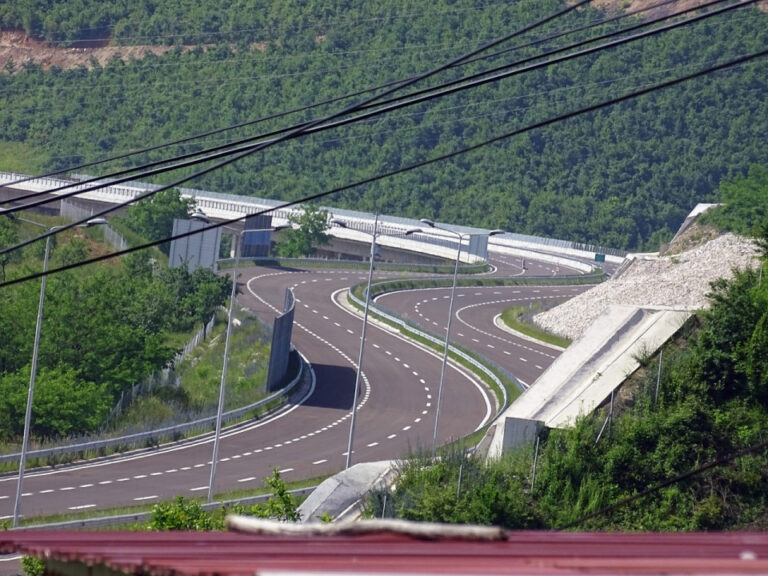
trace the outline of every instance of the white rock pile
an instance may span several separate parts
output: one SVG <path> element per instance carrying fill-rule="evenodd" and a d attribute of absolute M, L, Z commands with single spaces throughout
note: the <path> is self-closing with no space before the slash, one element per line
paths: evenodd
<path fill-rule="evenodd" d="M 638 258 L 617 278 L 609 280 L 552 309 L 535 316 L 534 321 L 548 331 L 574 340 L 578 339 L 586 328 L 612 304 L 634 305 L 639 307 L 684 310 L 693 310 L 708 307 L 706 294 L 710 292 L 710 282 L 718 278 L 731 278 L 733 269 L 743 269 L 755 265 L 758 252 L 752 241 L 732 234 L 725 234 L 691 250 L 676 255 L 654 258 Z"/>

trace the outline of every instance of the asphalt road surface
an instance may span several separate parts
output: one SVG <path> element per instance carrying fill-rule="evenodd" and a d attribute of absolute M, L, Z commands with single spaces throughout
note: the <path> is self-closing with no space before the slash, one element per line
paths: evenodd
<path fill-rule="evenodd" d="M 332 294 L 366 278 L 360 271 L 302 270 L 293 271 L 251 268 L 241 270 L 240 281 L 246 290 L 239 301 L 266 318 L 274 317 L 274 308 L 282 305 L 285 287 L 293 287 L 297 298 L 293 343 L 312 365 L 316 380 L 303 400 L 271 418 L 248 423 L 222 435 L 216 479 L 216 491 L 262 486 L 265 478 L 277 467 L 286 480 L 319 477 L 342 469 L 345 465 L 361 320 L 333 303 Z M 119 458 L 51 469 L 30 470 L 25 474 L 22 515 L 36 515 L 155 502 L 179 495 L 204 496 L 208 490 L 212 441 L 210 436 L 185 443 L 137 453 Z M 381 329 L 369 327 L 352 462 L 384 460 L 406 456 L 410 451 L 431 446 L 440 358 L 435 354 Z M 492 395 L 470 375 L 455 373 L 446 385 L 446 395 L 441 414 L 440 442 L 466 435 L 484 425 L 493 416 L 495 405 Z M 17 475 L 0 477 L 0 518 L 9 518 L 13 512 Z"/>
<path fill-rule="evenodd" d="M 250 267 L 239 271 L 240 302 L 270 324 L 283 302 L 286 287 L 297 296 L 293 344 L 311 364 L 302 396 L 278 413 L 223 432 L 217 467 L 216 491 L 260 487 L 275 468 L 287 481 L 325 476 L 345 467 L 354 385 L 360 341 L 361 319 L 337 303 L 339 293 L 367 279 L 365 271 L 316 269 L 298 270 Z M 21 515 L 34 516 L 157 502 L 179 496 L 206 496 L 209 484 L 212 434 L 185 442 L 98 461 L 26 471 Z M 352 462 L 401 458 L 418 449 L 431 449 L 441 356 L 396 334 L 370 324 L 367 335 Z M 459 288 L 452 339 L 492 360 L 526 383 L 532 382 L 554 359 L 558 351 L 510 335 L 493 326 L 493 316 L 511 304 L 571 297 L 584 287 L 525 287 Z M 440 444 L 469 434 L 486 424 L 497 412 L 496 400 L 481 382 L 458 367 L 450 367 L 446 375 L 439 433 Z M 437 333 L 444 333 L 449 293 L 448 289 L 413 290 L 381 297 L 380 302 Z M 523 271 L 521 258 L 497 257 L 495 275 L 550 275 L 569 272 L 556 266 L 527 260 Z M 0 519 L 11 518 L 15 499 L 17 474 L 0 476 Z M 377 278 L 403 274 L 377 273 Z"/>

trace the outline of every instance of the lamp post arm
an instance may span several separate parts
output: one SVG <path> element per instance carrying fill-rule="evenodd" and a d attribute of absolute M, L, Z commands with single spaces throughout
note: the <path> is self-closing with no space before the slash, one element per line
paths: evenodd
<path fill-rule="evenodd" d="M 443 356 L 441 366 L 441 371 L 439 383 L 433 438 L 433 457 L 436 453 L 440 410 L 442 402 L 445 374 L 449 349 L 449 339 L 452 321 L 458 272 L 463 238 L 461 234 L 456 233 L 458 240 L 458 246 L 452 284 L 451 294 L 449 304 L 449 314 L 447 322 Z"/>
<path fill-rule="evenodd" d="M 351 417 L 350 429 L 346 462 L 345 468 L 350 468 L 353 449 L 353 441 L 356 419 L 357 405 L 359 394 L 364 348 L 367 328 L 372 277 L 374 269 L 375 249 L 377 235 L 378 215 L 377 211 L 375 218 L 374 226 L 371 243 L 369 270 L 365 298 L 364 312 L 360 346 L 356 374 Z"/>
<path fill-rule="evenodd" d="M 215 477 L 220 439 L 227 371 L 229 352 L 233 319 L 234 303 L 236 298 L 237 286 L 237 279 L 240 255 L 241 234 L 238 233 L 235 248 L 235 266 L 233 276 L 233 281 L 229 307 L 225 344 L 224 359 L 219 394 L 214 442 L 212 458 L 210 479 L 207 500 L 209 504 L 213 501 Z"/>
<path fill-rule="evenodd" d="M 47 236 L 46 240 L 38 310 L 36 324 L 32 360 L 30 372 L 30 380 L 25 415 L 24 430 L 21 451 L 19 469 L 19 475 L 17 485 L 17 491 L 14 509 L 13 524 L 14 529 L 18 526 L 22 495 L 22 489 L 25 466 L 26 454 L 29 441 L 31 422 L 31 414 L 34 392 L 38 359 L 41 328 L 46 286 L 47 273 L 50 251 L 50 244 L 51 236 Z"/>

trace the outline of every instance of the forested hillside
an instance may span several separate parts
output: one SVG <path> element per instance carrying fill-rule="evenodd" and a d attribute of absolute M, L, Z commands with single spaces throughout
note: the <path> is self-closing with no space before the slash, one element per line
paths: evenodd
<path fill-rule="evenodd" d="M 34 65 L 8 65 L 0 80 L 0 169 L 32 172 L 73 167 L 80 163 L 313 104 L 425 71 L 565 7 L 557 0 L 511 2 L 459 3 L 447 0 L 365 4 L 262 1 L 242 1 L 225 8 L 204 0 L 182 9 L 174 2 L 111 3 L 39 0 L 0 6 L 0 28 L 24 28 L 31 36 L 62 43 L 171 44 L 181 47 L 164 55 L 69 70 L 44 70 Z M 764 163 L 768 117 L 768 67 L 764 59 L 506 140 L 465 155 L 324 199 L 324 204 L 546 235 L 625 248 L 653 247 L 669 237 L 695 203 L 716 200 L 718 182 L 745 174 L 751 163 Z M 750 7 L 654 37 L 558 64 L 270 148 L 187 184 L 191 187 L 289 200 L 321 192 L 482 142 L 542 120 L 768 46 L 768 15 Z M 88 170 L 99 173 L 274 130 L 336 111 L 366 96 L 358 96 L 187 144 L 141 155 Z M 629 23 L 620 22 L 476 61 L 440 74 L 423 85 L 436 84 L 522 59 Z M 497 49 L 506 49 L 604 18 L 601 11 L 584 8 Z"/>

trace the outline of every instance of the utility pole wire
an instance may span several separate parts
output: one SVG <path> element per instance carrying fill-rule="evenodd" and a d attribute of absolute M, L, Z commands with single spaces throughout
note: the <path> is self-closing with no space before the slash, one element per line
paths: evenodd
<path fill-rule="evenodd" d="M 447 63 L 427 72 L 412 76 L 403 80 L 393 81 L 319 103 L 276 114 L 259 119 L 208 132 L 163 144 L 139 150 L 103 160 L 80 165 L 72 168 L 51 172 L 39 177 L 49 177 L 73 170 L 79 169 L 130 156 L 185 142 L 210 135 L 280 117 L 296 112 L 304 111 L 320 105 L 324 105 L 383 88 L 387 89 L 381 95 L 372 97 L 360 104 L 351 106 L 350 108 L 323 118 L 294 126 L 297 130 L 305 126 L 326 121 L 354 110 L 360 109 L 364 105 L 447 69 L 462 65 L 465 61 L 469 61 L 488 49 L 528 32 L 548 22 L 591 2 L 591 0 L 580 0 L 579 2 L 556 13 L 512 33 L 491 41 L 477 49 L 452 60 Z M 29 177 L 12 182 L 8 185 L 24 183 L 36 177 Z M 72 187 L 69 185 L 45 192 L 49 193 Z M 122 174 L 135 171 L 135 168 L 118 172 Z M 40 195 L 44 193 L 36 193 L 19 199 Z"/>
<path fill-rule="evenodd" d="M 93 214 L 89 218 L 103 216 L 125 205 L 130 204 L 163 191 L 176 187 L 190 180 L 218 169 L 275 144 L 303 135 L 310 129 L 356 111 L 364 106 L 407 87 L 415 84 L 465 60 L 527 32 L 582 6 L 588 4 L 592 0 L 580 0 L 580 1 L 530 25 L 502 37 L 495 39 L 480 47 L 433 69 L 410 78 L 401 84 L 344 109 L 295 128 L 274 140 L 257 144 L 211 167 L 199 171 L 192 175 L 183 177 L 171 183 L 154 190 L 139 195 L 130 201 Z M 29 240 L 1 250 L 0 254 L 25 246 L 34 242 L 85 223 L 88 219 L 82 219 L 62 226 L 55 232 L 47 232 Z M 5 213 L 12 213 L 19 209 L 8 209 Z M 60 198 L 69 196 L 64 194 Z"/>
<path fill-rule="evenodd" d="M 754 3 L 760 0 L 744 0 L 739 3 L 693 17 L 681 22 L 674 23 L 553 59 L 489 76 L 484 75 L 507 66 L 471 76 L 472 80 L 463 79 L 443 84 L 448 87 L 459 82 L 460 86 L 438 89 L 442 86 L 426 90 L 428 94 L 397 104 L 388 105 L 387 102 L 401 100 L 396 98 L 375 105 L 380 107 L 366 113 L 329 122 L 321 120 L 311 122 L 291 128 L 288 133 L 274 139 L 214 153 L 206 157 L 144 172 L 142 176 L 152 176 L 181 168 L 193 166 L 234 154 L 236 155 L 213 166 L 158 189 L 146 192 L 132 199 L 93 214 L 92 217 L 103 216 L 138 201 L 234 162 L 252 153 L 283 141 L 357 122 L 398 109 L 434 99 L 551 65 L 652 36 L 707 18 Z M 46 233 L 0 250 L 0 255 L 23 247 L 46 237 L 52 233 Z M 97 190 L 105 187 L 100 183 L 93 186 L 59 195 L 54 199 L 59 200 Z M 53 200 L 44 199 L 5 210 L 10 213 L 49 203 Z M 127 176 L 112 183 L 117 184 L 134 179 L 137 176 Z M 83 223 L 79 221 L 63 227 L 63 230 Z M 359 106 L 360 110 L 370 109 L 373 105 L 369 104 Z M 65 186 L 45 192 L 50 193 L 71 186 Z M 724 0 L 714 0 L 707 5 L 721 2 Z M 553 52 L 563 51 L 559 49 Z"/>
<path fill-rule="evenodd" d="M 598 110 L 648 94 L 655 91 L 667 88 L 716 72 L 737 66 L 763 57 L 768 56 L 768 48 L 760 51 L 748 54 L 720 64 L 711 66 L 687 75 L 645 88 L 634 92 L 532 124 L 526 127 L 491 138 L 471 146 L 374 176 L 330 190 L 287 202 L 277 206 L 207 226 L 198 230 L 175 235 L 119 251 L 109 253 L 80 262 L 59 267 L 48 271 L 48 274 L 57 273 L 131 253 L 209 230 L 237 223 L 251 216 L 263 215 L 322 198 L 360 186 L 378 181 L 425 166 L 462 155 L 526 132 Z M 0 287 L 13 285 L 42 277 L 40 272 L 0 283 Z"/>
<path fill-rule="evenodd" d="M 243 148 L 234 148 L 253 141 L 278 135 L 307 124 L 301 124 L 275 130 L 202 150 L 155 161 L 136 167 L 128 168 L 102 176 L 75 183 L 70 183 L 48 190 L 23 195 L 15 198 L 16 202 L 52 194 L 78 186 L 94 183 L 94 186 L 49 199 L 7 209 L 13 212 L 45 204 L 69 197 L 100 189 L 104 186 L 100 183 L 104 179 L 130 175 L 110 183 L 114 185 L 140 178 L 144 178 L 190 166 L 237 152 Z M 385 100 L 378 103 L 361 106 L 360 111 L 379 106 L 383 106 L 424 94 L 434 93 L 433 97 L 410 101 L 406 106 L 411 105 L 447 94 L 451 94 L 455 91 L 444 89 L 513 67 L 579 47 L 584 45 L 644 27 L 648 27 L 670 18 L 726 1 L 727 0 L 713 0 L 704 4 L 687 8 L 679 12 L 653 20 L 640 23 L 633 26 L 572 44 L 462 78 Z M 574 53 L 557 61 L 540 63 L 538 65 L 516 71 L 501 78 L 507 77 L 584 55 L 584 53 Z M 318 129 L 324 130 L 333 128 L 369 118 L 374 115 L 368 115 L 346 122 L 325 124 Z M 510 50 L 533 45 L 548 39 L 548 38 L 476 58 L 488 58 Z M 221 132 L 246 125 L 261 122 L 257 120 L 209 132 L 201 136 Z M 147 170 L 157 166 L 162 166 L 170 162 L 178 162 L 193 158 L 198 158 L 198 162 L 185 162 L 171 165 L 155 170 Z M 665 0 L 664 2 L 625 14 L 620 17 L 661 6 L 673 0 Z M 294 112 L 290 111 L 285 113 L 268 116 L 261 120 L 273 119 Z M 29 181 L 35 177 L 30 177 L 7 184 L 8 186 Z M 641 36 L 625 39 L 621 44 L 645 37 Z M 498 79 L 488 79 L 477 84 L 478 85 L 496 81 Z M 683 26 L 694 20 L 677 23 L 676 27 Z M 552 37 L 558 37 L 572 32 L 560 32 Z M 198 137 L 193 136 L 176 142 L 188 141 Z M 405 81 L 396 81 L 382 86 L 389 86 Z M 317 105 L 311 105 L 297 110 L 309 109 Z M 153 150 L 165 146 L 160 145 L 146 150 Z M 476 84 L 471 84 L 459 89 L 466 89 Z M 374 89 L 369 89 L 356 93 L 361 94 Z M 349 96 L 342 96 L 335 100 L 345 99 Z M 618 44 L 613 44 L 602 48 L 609 48 Z M 220 154 L 211 154 L 220 151 L 227 151 Z M 715 12 L 708 15 L 707 17 L 719 14 Z M 749 0 L 746 4 L 759 0 Z M 384 108 L 379 114 L 389 110 Z M 656 33 L 667 30 L 659 29 Z M 741 7 L 735 4 L 732 8 Z M 313 133 L 314 129 L 306 132 Z M 54 175 L 64 171 L 50 174 Z M 437 91 L 443 89 L 442 93 Z M 207 154 L 211 156 L 202 157 Z M 602 22 L 613 20 L 609 19 Z"/>

